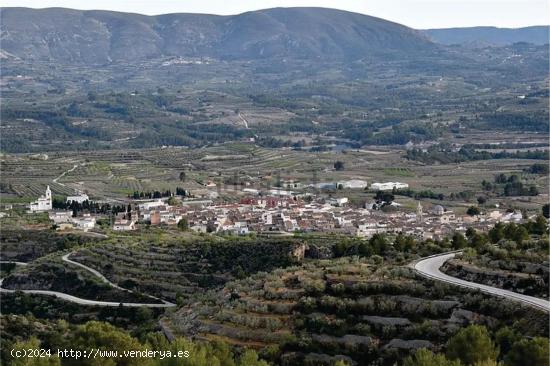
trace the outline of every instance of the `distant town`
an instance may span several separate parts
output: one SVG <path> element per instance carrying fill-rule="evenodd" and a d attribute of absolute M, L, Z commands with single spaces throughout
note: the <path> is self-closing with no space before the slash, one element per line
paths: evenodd
<path fill-rule="evenodd" d="M 116 208 L 108 213 L 98 212 L 91 207 L 99 207 L 83 192 L 66 197 L 64 209 L 55 208 L 49 185 L 44 195 L 28 205 L 28 213 L 47 212 L 52 224 L 58 230 L 77 230 L 88 231 L 94 229 L 99 220 L 107 220 L 113 231 L 133 231 L 142 226 L 170 225 L 200 233 L 220 233 L 236 235 L 246 235 L 252 233 L 262 233 L 286 235 L 299 232 L 337 233 L 366 238 L 381 233 L 410 235 L 422 239 L 440 239 L 455 232 L 465 232 L 470 227 L 485 231 L 497 223 L 521 222 L 525 219 L 522 212 L 493 209 L 486 212 L 476 211 L 460 215 L 440 205 L 430 205 L 425 208 L 419 200 L 414 211 L 403 209 L 393 196 L 399 189 L 408 189 L 408 183 L 390 182 L 372 183 L 369 187 L 364 180 L 352 180 L 335 183 L 319 183 L 315 185 L 319 193 L 298 193 L 289 189 L 304 188 L 299 182 L 285 181 L 280 189 L 271 189 L 264 191 L 245 187 L 233 203 L 217 202 L 218 192 L 208 190 L 207 198 L 194 198 L 186 190 L 178 189 L 176 194 L 167 192 L 165 197 L 156 197 L 152 199 L 144 199 L 138 193 L 128 199 L 128 203 L 121 206 L 113 203 Z M 362 208 L 350 207 L 348 197 L 331 197 L 324 194 L 322 189 L 327 187 L 343 189 L 371 189 L 376 195 L 372 202 L 366 202 Z M 215 183 L 208 182 L 204 185 L 209 188 L 217 187 Z"/>

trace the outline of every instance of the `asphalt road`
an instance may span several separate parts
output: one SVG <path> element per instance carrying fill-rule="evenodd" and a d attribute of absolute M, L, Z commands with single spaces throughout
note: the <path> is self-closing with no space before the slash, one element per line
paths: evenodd
<path fill-rule="evenodd" d="M 101 301 L 85 299 L 61 292 L 45 290 L 14 290 L 2 288 L 3 279 L 0 279 L 0 292 L 11 293 L 18 291 L 29 294 L 36 294 L 54 296 L 64 300 L 82 305 L 105 306 L 117 307 L 121 305 L 128 307 L 138 307 L 161 308 L 174 307 L 176 305 L 153 296 L 149 295 L 147 296 L 161 301 L 164 303 L 138 303 L 116 302 Z M 69 259 L 69 256 L 73 253 L 68 253 L 62 257 L 62 260 L 70 264 L 78 266 L 90 272 L 104 282 L 113 287 L 126 292 L 132 292 L 131 290 L 125 289 L 111 282 L 98 271 L 78 262 Z"/>
<path fill-rule="evenodd" d="M 414 269 L 420 274 L 426 277 L 448 283 L 469 288 L 476 289 L 486 293 L 506 298 L 512 300 L 550 312 L 550 302 L 546 300 L 513 292 L 507 290 L 467 281 L 450 276 L 440 271 L 440 267 L 448 260 L 454 257 L 459 252 L 453 252 L 429 257 L 421 260 L 414 264 Z"/>

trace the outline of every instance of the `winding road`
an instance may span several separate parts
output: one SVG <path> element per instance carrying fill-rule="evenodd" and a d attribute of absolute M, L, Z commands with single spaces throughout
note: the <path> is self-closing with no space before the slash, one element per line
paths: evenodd
<path fill-rule="evenodd" d="M 441 266 L 448 260 L 454 257 L 461 252 L 451 252 L 428 257 L 411 264 L 417 273 L 425 277 L 451 284 L 473 289 L 476 289 L 489 294 L 502 297 L 522 303 L 545 311 L 550 312 L 550 302 L 546 300 L 482 284 L 467 281 L 447 275 L 440 271 Z M 177 305 L 150 295 L 146 295 L 154 299 L 162 301 L 162 303 L 134 303 L 101 301 L 85 299 L 64 293 L 46 290 L 13 290 L 1 288 L 3 279 L 0 279 L 0 292 L 11 293 L 18 291 L 31 294 L 49 295 L 82 305 L 105 306 L 117 307 L 121 305 L 129 307 L 138 307 L 163 308 L 173 307 Z M 110 281 L 102 274 L 96 270 L 83 264 L 70 259 L 72 252 L 62 256 L 62 260 L 69 264 L 81 267 L 91 273 L 105 283 L 114 288 L 128 292 L 133 293 L 133 291 L 121 287 Z M 19 265 L 26 265 L 26 263 L 15 262 Z M 9 261 L 1 261 L 5 263 Z"/>
<path fill-rule="evenodd" d="M 522 303 L 545 311 L 550 312 L 550 302 L 546 300 L 521 294 L 514 292 L 482 284 L 467 281 L 450 276 L 440 271 L 441 266 L 448 260 L 454 257 L 461 252 L 454 252 L 450 253 L 446 253 L 433 256 L 422 259 L 412 265 L 416 272 L 425 277 L 460 286 L 479 290 L 486 293 L 502 297 Z"/>
<path fill-rule="evenodd" d="M 149 297 L 156 300 L 162 301 L 162 303 L 139 303 L 117 302 L 101 301 L 85 299 L 61 292 L 45 290 L 14 290 L 2 288 L 3 279 L 0 279 L 0 292 L 11 293 L 18 291 L 29 294 L 36 294 L 54 296 L 61 299 L 82 305 L 119 307 L 117 306 L 136 307 L 163 308 L 174 307 L 176 304 L 166 301 L 151 295 L 146 295 Z M 114 288 L 131 293 L 133 293 L 133 291 L 121 287 L 116 284 L 109 281 L 106 277 L 96 270 L 78 262 L 69 259 L 72 252 L 63 256 L 62 260 L 67 263 L 78 266 L 88 271 L 105 283 Z M 20 265 L 26 265 L 26 263 L 15 262 Z"/>
<path fill-rule="evenodd" d="M 71 168 L 66 171 L 63 172 L 58 176 L 52 180 L 55 183 L 60 185 L 64 187 L 66 187 L 67 186 L 63 183 L 59 183 L 58 180 L 63 177 L 67 174 L 72 172 L 78 168 L 80 166 L 84 166 L 85 164 L 83 163 L 81 164 L 76 164 Z"/>

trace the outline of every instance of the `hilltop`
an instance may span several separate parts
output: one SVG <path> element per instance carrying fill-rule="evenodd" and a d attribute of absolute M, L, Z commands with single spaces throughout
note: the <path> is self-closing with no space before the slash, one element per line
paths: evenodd
<path fill-rule="evenodd" d="M 2 28 L 2 51 L 6 54 L 23 59 L 49 60 L 69 63 L 102 64 L 114 62 L 133 62 L 160 56 L 210 57 L 224 59 L 259 59 L 281 57 L 308 59 L 327 58 L 341 60 L 351 60 L 395 52 L 400 55 L 433 50 L 438 47 L 428 40 L 422 33 L 399 24 L 366 15 L 325 8 L 277 8 L 248 12 L 232 16 L 222 16 L 199 14 L 171 14 L 152 16 L 106 11 L 84 11 L 60 8 L 37 9 L 21 8 L 3 8 L 1 12 Z"/>

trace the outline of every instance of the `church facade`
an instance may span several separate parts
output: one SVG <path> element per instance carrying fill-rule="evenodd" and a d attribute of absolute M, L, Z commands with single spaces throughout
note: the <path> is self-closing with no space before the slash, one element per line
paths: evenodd
<path fill-rule="evenodd" d="M 44 212 L 52 210 L 52 194 L 49 185 L 48 185 L 46 190 L 45 195 L 40 196 L 36 201 L 30 203 L 28 207 L 30 213 L 38 212 Z"/>

